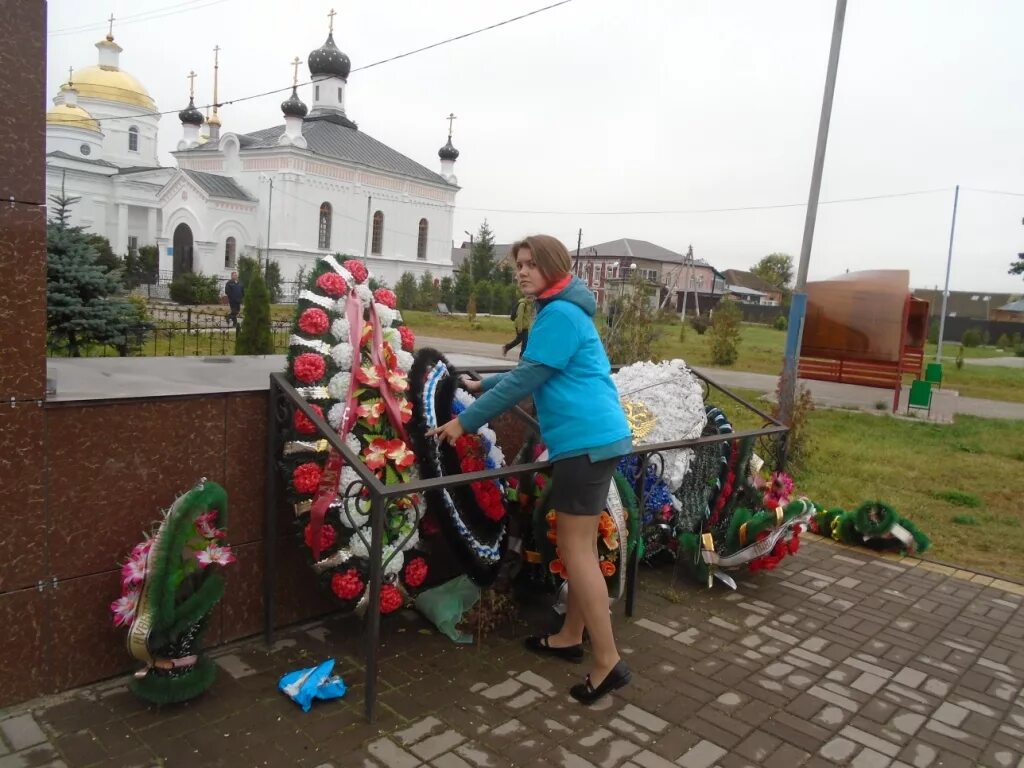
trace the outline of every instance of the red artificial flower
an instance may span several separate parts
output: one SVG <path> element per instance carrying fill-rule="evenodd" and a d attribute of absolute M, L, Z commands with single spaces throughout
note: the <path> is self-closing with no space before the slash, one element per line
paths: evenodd
<path fill-rule="evenodd" d="M 384 584 L 381 589 L 380 600 L 380 612 L 383 614 L 389 614 L 401 608 L 404 602 L 402 595 L 396 586 L 392 584 Z"/>
<path fill-rule="evenodd" d="M 300 410 L 296 410 L 293 415 L 293 426 L 298 433 L 308 435 L 316 433 L 317 429 L 313 422 Z M 320 406 L 313 404 L 309 404 L 310 408 L 316 412 L 321 417 L 323 417 L 323 412 Z"/>
<path fill-rule="evenodd" d="M 393 292 L 385 288 L 379 288 L 373 294 L 375 301 L 391 309 L 395 309 L 397 306 L 397 297 Z"/>
<path fill-rule="evenodd" d="M 409 387 L 408 377 L 405 373 L 397 369 L 387 371 L 386 376 L 387 381 L 392 392 L 399 393 L 404 393 Z"/>
<path fill-rule="evenodd" d="M 339 298 L 345 296 L 348 292 L 348 286 L 343 277 L 336 273 L 332 272 L 326 272 L 317 278 L 316 285 L 326 294 L 334 298 Z"/>
<path fill-rule="evenodd" d="M 357 283 L 363 283 L 368 277 L 368 271 L 364 264 L 357 260 L 348 260 L 343 263 L 343 267 L 353 276 Z"/>
<path fill-rule="evenodd" d="M 399 413 L 401 422 L 404 424 L 408 423 L 413 418 L 413 409 L 411 401 L 407 400 L 403 400 L 400 402 Z"/>
<path fill-rule="evenodd" d="M 336 532 L 333 526 L 325 523 L 321 527 L 319 533 L 319 549 L 321 552 L 328 549 L 333 546 L 336 540 Z M 313 546 L 312 536 L 313 534 L 312 527 L 312 523 L 308 523 L 304 530 L 304 541 L 307 547 L 312 550 Z"/>
<path fill-rule="evenodd" d="M 293 373 L 296 380 L 304 384 L 311 384 L 316 382 L 323 378 L 326 372 L 326 364 L 323 358 L 320 354 L 312 352 L 308 352 L 298 355 L 293 362 Z"/>
<path fill-rule="evenodd" d="M 412 588 L 419 588 L 424 582 L 428 572 L 428 567 L 425 559 L 421 557 L 417 557 L 407 564 L 404 571 L 404 579 L 406 584 Z"/>
<path fill-rule="evenodd" d="M 299 329 L 304 333 L 308 335 L 315 336 L 321 335 L 328 330 L 330 323 L 327 313 L 322 309 L 314 307 L 305 310 L 299 317 L 298 324 Z"/>
<path fill-rule="evenodd" d="M 398 328 L 398 331 L 401 337 L 401 345 L 404 350 L 411 353 L 414 349 L 415 343 L 415 335 L 408 327 L 403 325 Z"/>
<path fill-rule="evenodd" d="M 320 483 L 322 472 L 321 467 L 317 464 L 313 462 L 308 462 L 299 466 L 293 471 L 292 482 L 296 491 L 302 494 L 313 494 L 318 488 Z"/>
<path fill-rule="evenodd" d="M 381 400 L 369 403 L 361 403 L 356 410 L 356 414 L 358 418 L 364 420 L 368 427 L 375 427 L 385 412 L 385 403 Z"/>
<path fill-rule="evenodd" d="M 391 460 L 397 468 L 404 469 L 412 465 L 415 461 L 415 455 L 401 438 L 397 438 L 387 442 L 387 458 Z"/>
<path fill-rule="evenodd" d="M 372 364 L 369 364 L 355 369 L 356 378 L 358 382 L 370 387 L 379 388 L 383 372 L 380 367 Z"/>
<path fill-rule="evenodd" d="M 376 438 L 364 449 L 363 458 L 364 462 L 369 468 L 374 470 L 382 468 L 386 466 L 389 449 L 389 442 L 383 438 Z"/>
<path fill-rule="evenodd" d="M 365 586 L 357 571 L 353 568 L 343 573 L 336 573 L 332 576 L 331 583 L 331 588 L 334 594 L 339 598 L 345 600 L 353 600 L 363 593 Z"/>
<path fill-rule="evenodd" d="M 609 578 L 615 574 L 617 569 L 614 563 L 609 560 L 602 560 L 600 563 L 600 567 L 603 574 L 606 578 Z"/>

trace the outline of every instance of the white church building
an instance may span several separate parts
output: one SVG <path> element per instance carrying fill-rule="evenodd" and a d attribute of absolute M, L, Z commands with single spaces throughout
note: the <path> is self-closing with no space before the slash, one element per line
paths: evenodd
<path fill-rule="evenodd" d="M 302 266 L 310 267 L 319 255 L 338 252 L 366 257 L 368 267 L 379 278 L 394 286 L 402 272 L 450 276 L 455 197 L 459 189 L 453 166 L 459 154 L 450 140 L 439 150 L 440 168 L 436 173 L 359 130 L 345 111 L 350 60 L 335 44 L 331 30 L 325 43 L 307 56 L 313 102 L 308 106 L 299 98 L 297 83 L 299 59 L 295 59 L 295 84 L 275 125 L 249 133 L 222 132 L 215 87 L 213 114 L 206 120 L 191 100 L 179 114 L 182 136 L 173 155 L 178 167 L 160 167 L 157 150 L 159 116 L 156 103 L 139 81 L 120 68 L 121 49 L 111 34 L 96 44 L 99 54 L 97 65 L 72 71 L 47 114 L 47 193 L 81 198 L 71 209 L 72 223 L 109 238 L 115 253 L 123 254 L 144 245 L 158 245 L 162 276 L 192 271 L 227 278 L 241 255 L 269 256 L 280 264 L 284 280 L 291 280 Z"/>

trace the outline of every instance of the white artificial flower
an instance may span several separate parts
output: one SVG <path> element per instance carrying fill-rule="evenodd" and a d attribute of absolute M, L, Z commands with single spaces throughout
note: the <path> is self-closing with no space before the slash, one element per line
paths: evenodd
<path fill-rule="evenodd" d="M 635 441 L 639 446 L 699 437 L 708 421 L 704 408 L 702 387 L 681 359 L 657 363 L 641 362 L 625 367 L 613 376 L 623 403 L 638 402 L 646 406 L 655 420 L 654 429 L 640 441 Z M 664 452 L 666 481 L 671 490 L 677 489 L 688 471 L 694 452 L 688 448 Z"/>
<path fill-rule="evenodd" d="M 336 400 L 347 400 L 351 378 L 351 371 L 342 371 L 332 376 L 328 384 L 328 390 L 332 398 Z"/>
<path fill-rule="evenodd" d="M 373 301 L 372 292 L 366 283 L 357 286 L 355 290 L 360 300 L 364 307 L 368 307 Z"/>
<path fill-rule="evenodd" d="M 329 409 L 327 416 L 328 423 L 336 430 L 341 428 L 345 414 L 346 407 L 344 403 L 338 402 Z"/>
<path fill-rule="evenodd" d="M 351 371 L 353 360 L 353 348 L 350 343 L 343 341 L 330 348 L 330 353 L 335 362 L 342 371 Z"/>
<path fill-rule="evenodd" d="M 374 307 L 382 328 L 387 329 L 390 327 L 397 317 L 397 313 L 385 305 L 375 302 Z M 399 345 L 400 343 L 400 335 L 399 337 Z"/>
<path fill-rule="evenodd" d="M 349 324 L 346 318 L 342 317 L 333 321 L 330 331 L 335 340 L 339 342 L 346 342 L 350 341 L 350 329 Z"/>
<path fill-rule="evenodd" d="M 401 336 L 396 328 L 385 326 L 382 319 L 382 326 L 384 326 L 383 337 L 384 341 L 390 345 L 393 350 L 399 350 L 401 347 Z"/>
<path fill-rule="evenodd" d="M 351 433 L 345 436 L 345 440 L 346 444 L 355 455 L 359 456 L 361 452 L 361 445 L 359 439 Z"/>
<path fill-rule="evenodd" d="M 414 358 L 412 354 L 403 350 L 398 347 L 394 347 L 398 368 L 407 373 L 410 371 L 414 363 Z"/>

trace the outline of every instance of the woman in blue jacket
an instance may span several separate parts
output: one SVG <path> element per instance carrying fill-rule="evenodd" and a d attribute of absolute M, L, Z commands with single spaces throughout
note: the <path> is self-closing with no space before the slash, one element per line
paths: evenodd
<path fill-rule="evenodd" d="M 616 650 L 608 607 L 608 594 L 596 551 L 599 515 L 604 508 L 618 458 L 632 451 L 631 433 L 610 374 L 610 365 L 593 321 L 596 305 L 592 294 L 579 279 L 572 277 L 570 257 L 564 245 L 554 237 L 536 234 L 512 245 L 519 286 L 525 295 L 536 297 L 537 315 L 519 365 L 510 372 L 493 376 L 483 382 L 463 381 L 468 391 L 485 393 L 461 415 L 429 433 L 452 443 L 465 432 L 471 432 L 532 394 L 543 438 L 554 466 L 547 505 L 557 513 L 558 549 L 569 579 L 568 607 L 562 628 L 556 634 L 526 638 L 527 647 L 534 652 L 577 662 L 583 661 L 583 629 L 588 631 L 595 659 L 586 681 L 570 689 L 572 697 L 589 704 L 629 682 L 631 674 Z"/>

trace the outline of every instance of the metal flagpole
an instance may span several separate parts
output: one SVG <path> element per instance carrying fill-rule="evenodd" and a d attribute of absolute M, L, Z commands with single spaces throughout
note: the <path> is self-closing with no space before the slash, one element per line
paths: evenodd
<path fill-rule="evenodd" d="M 946 318 L 952 255 L 958 203 L 959 185 L 956 185 L 955 192 L 948 252 L 945 285 L 942 297 L 941 308 L 940 323 L 937 342 L 936 361 L 941 363 L 945 320 Z"/>
<path fill-rule="evenodd" d="M 807 298 L 805 289 L 816 218 L 822 176 L 845 17 L 846 0 L 837 0 L 836 5 L 830 51 L 816 146 L 800 259 L 795 287 L 792 295 L 785 354 L 785 360 L 780 397 L 780 421 L 787 424 L 791 421 L 797 380 L 797 364 L 802 337 Z"/>

